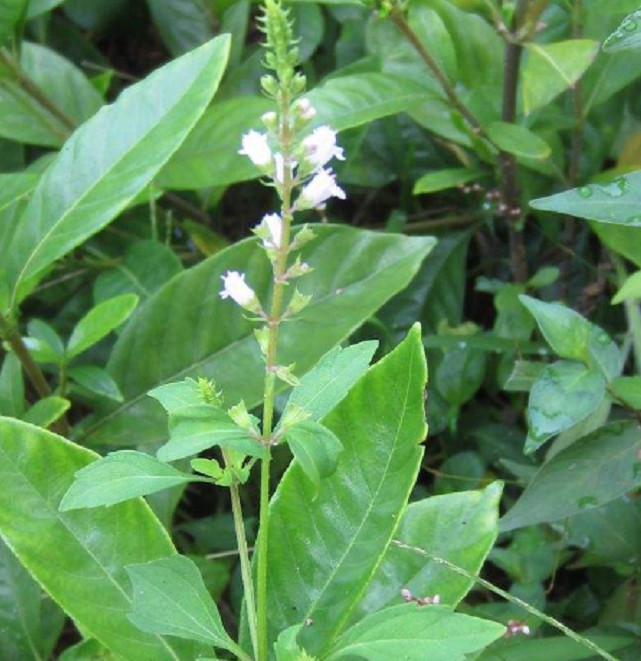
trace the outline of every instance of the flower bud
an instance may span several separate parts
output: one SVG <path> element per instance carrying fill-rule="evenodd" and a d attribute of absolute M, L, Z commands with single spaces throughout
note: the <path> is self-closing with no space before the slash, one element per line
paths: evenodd
<path fill-rule="evenodd" d="M 260 312 L 260 305 L 252 288 L 248 286 L 245 280 L 245 274 L 235 271 L 228 271 L 225 275 L 221 276 L 224 284 L 223 290 L 219 293 L 222 299 L 232 298 L 238 305 L 246 309 L 256 312 Z"/>
<path fill-rule="evenodd" d="M 300 119 L 305 121 L 309 121 L 315 117 L 317 113 L 316 109 L 310 103 L 309 99 L 305 98 L 301 98 L 296 102 L 295 107 L 295 111 L 298 115 Z"/>
<path fill-rule="evenodd" d="M 263 241 L 263 247 L 270 249 L 280 249 L 282 241 L 282 236 L 283 222 L 281 216 L 275 213 L 272 213 L 264 216 L 260 224 L 254 231 Z"/>
<path fill-rule="evenodd" d="M 270 131 L 276 131 L 278 127 L 278 120 L 277 113 L 273 111 L 265 112 L 261 117 L 261 119 L 266 128 Z"/>

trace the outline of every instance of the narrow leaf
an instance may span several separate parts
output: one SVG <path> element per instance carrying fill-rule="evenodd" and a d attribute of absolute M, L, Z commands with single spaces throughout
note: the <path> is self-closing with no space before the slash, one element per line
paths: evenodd
<path fill-rule="evenodd" d="M 70 407 L 71 403 L 69 400 L 58 396 L 51 396 L 42 399 L 37 402 L 27 410 L 23 417 L 24 421 L 43 428 L 47 428 L 56 421 L 61 418 Z"/>
<path fill-rule="evenodd" d="M 414 195 L 430 193 L 453 188 L 479 178 L 483 175 L 480 171 L 468 168 L 454 168 L 429 172 L 418 179 L 414 185 L 413 190 Z"/>
<path fill-rule="evenodd" d="M 551 150 L 548 144 L 544 140 L 524 126 L 502 122 L 493 122 L 486 129 L 489 136 L 498 146 L 502 150 L 518 157 L 537 159 L 544 159 L 551 155 Z"/>
<path fill-rule="evenodd" d="M 603 50 L 612 53 L 623 51 L 641 49 L 641 9 L 627 16 L 618 28 L 603 44 Z"/>
<path fill-rule="evenodd" d="M 612 304 L 617 304 L 629 299 L 641 299 L 641 271 L 638 271 L 627 278 L 612 300 Z"/>
<path fill-rule="evenodd" d="M 123 402 L 123 397 L 117 384 L 108 372 L 100 367 L 92 365 L 81 365 L 69 369 L 69 377 L 78 385 L 94 394 L 119 402 Z"/>

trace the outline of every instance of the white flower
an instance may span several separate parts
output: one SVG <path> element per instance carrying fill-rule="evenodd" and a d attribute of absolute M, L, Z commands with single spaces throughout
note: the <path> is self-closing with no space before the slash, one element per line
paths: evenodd
<path fill-rule="evenodd" d="M 278 184 L 283 185 L 284 183 L 284 160 L 283 156 L 280 152 L 274 153 L 274 164 L 275 168 L 273 178 Z M 295 169 L 297 165 L 297 161 L 292 161 L 290 165 L 291 175 L 293 177 Z"/>
<path fill-rule="evenodd" d="M 256 300 L 255 291 L 245 283 L 245 274 L 235 271 L 228 271 L 225 275 L 221 276 L 224 284 L 224 286 L 219 296 L 223 299 L 232 298 L 237 304 L 243 307 L 252 307 Z"/>
<path fill-rule="evenodd" d="M 246 155 L 256 166 L 263 168 L 271 164 L 272 158 L 272 153 L 267 140 L 267 135 L 254 130 L 251 130 L 242 136 L 242 148 L 238 154 Z"/>
<path fill-rule="evenodd" d="M 331 197 L 346 198 L 345 192 L 336 184 L 335 177 L 331 170 L 325 169 L 321 169 L 304 187 L 297 202 L 298 209 L 308 209 L 317 207 L 321 205 Z"/>
<path fill-rule="evenodd" d="M 297 101 L 296 109 L 301 119 L 309 121 L 314 118 L 317 113 L 316 109 L 310 103 L 309 99 L 305 98 L 302 98 Z"/>
<path fill-rule="evenodd" d="M 345 160 L 344 156 L 343 149 L 336 145 L 336 132 L 328 126 L 324 125 L 317 128 L 308 136 L 304 139 L 302 143 L 305 153 L 305 160 L 316 169 L 323 167 L 334 157 L 340 160 Z"/>
<path fill-rule="evenodd" d="M 263 245 L 267 248 L 273 248 L 277 249 L 281 247 L 282 237 L 282 228 L 283 222 L 281 216 L 275 213 L 272 213 L 264 216 L 261 222 L 261 227 L 264 228 L 264 232 L 266 236 L 263 240 Z"/>

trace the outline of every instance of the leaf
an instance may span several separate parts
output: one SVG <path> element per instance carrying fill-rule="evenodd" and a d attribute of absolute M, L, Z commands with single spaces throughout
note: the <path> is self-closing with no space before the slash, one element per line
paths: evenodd
<path fill-rule="evenodd" d="M 169 538 L 146 504 L 138 500 L 91 512 L 58 512 L 61 498 L 72 482 L 74 473 L 96 459 L 96 455 L 49 432 L 16 420 L 0 418 L 0 479 L 4 487 L 0 492 L 0 534 L 25 567 L 74 620 L 86 636 L 96 638 L 114 652 L 131 661 L 192 661 L 201 650 L 190 644 L 142 633 L 129 623 L 125 615 L 131 611 L 130 585 L 124 569 L 125 565 L 152 560 L 175 553 Z"/>
<path fill-rule="evenodd" d="M 487 134 L 496 145 L 502 150 L 518 157 L 535 159 L 539 160 L 548 158 L 551 154 L 551 150 L 548 144 L 541 138 L 530 130 L 523 126 L 504 122 L 496 122 L 489 124 L 486 128 Z"/>
<path fill-rule="evenodd" d="M 67 344 L 66 352 L 68 359 L 72 359 L 98 342 L 123 323 L 130 315 L 138 303 L 138 296 L 131 294 L 123 294 L 98 304 L 89 311 L 76 325 Z"/>
<path fill-rule="evenodd" d="M 76 479 L 65 494 L 60 505 L 61 511 L 108 506 L 176 486 L 199 480 L 199 478 L 182 472 L 143 453 L 125 450 L 111 453 L 75 473 Z"/>
<path fill-rule="evenodd" d="M 544 337 L 552 349 L 561 357 L 582 362 L 591 367 L 598 367 L 608 379 L 618 376 L 622 367 L 620 351 L 607 333 L 597 326 L 591 323 L 572 309 L 558 303 L 547 303 L 522 294 L 519 299 L 534 317 Z"/>
<path fill-rule="evenodd" d="M 619 377 L 613 380 L 611 385 L 613 394 L 635 409 L 641 411 L 641 376 L 635 377 Z"/>
<path fill-rule="evenodd" d="M 219 298 L 222 274 L 231 269 L 242 269 L 259 297 L 264 301 L 271 284 L 271 268 L 256 240 L 237 243 L 173 279 L 136 312 L 114 348 L 107 368 L 121 388 L 126 400 L 122 406 L 106 411 L 103 416 L 85 429 L 86 442 L 136 446 L 143 439 L 150 444 L 167 438 L 166 417 L 156 403 L 145 395 L 154 386 L 191 376 L 213 377 L 231 405 L 242 399 L 250 410 L 262 401 L 264 364 L 253 334 L 254 325 L 246 321 L 241 310 Z M 300 281 L 300 290 L 314 296 L 309 306 L 282 328 L 279 334 L 279 360 L 284 364 L 295 362 L 297 375 L 303 375 L 331 348 L 346 338 L 391 296 L 406 285 L 434 244 L 434 239 L 366 232 L 343 226 L 320 225 L 314 229 L 318 237 L 302 249 L 301 258 L 316 269 Z"/>
<path fill-rule="evenodd" d="M 627 300 L 641 298 L 641 271 L 639 271 L 628 277 L 612 300 L 612 304 L 617 304 Z"/>
<path fill-rule="evenodd" d="M 641 268 L 641 242 L 638 241 L 638 228 L 612 224 L 608 224 L 597 222 L 590 222 L 590 226 L 599 238 L 601 242 L 611 249 L 627 258 Z"/>
<path fill-rule="evenodd" d="M 607 38 L 603 45 L 603 50 L 607 52 L 613 53 L 630 50 L 637 50 L 641 48 L 641 9 L 627 16 L 616 31 Z"/>
<path fill-rule="evenodd" d="M 21 364 L 15 353 L 11 352 L 6 354 L 0 372 L 0 415 L 4 416 L 21 417 L 25 409 L 25 390 Z"/>
<path fill-rule="evenodd" d="M 414 195 L 430 193 L 453 188 L 479 178 L 483 174 L 480 171 L 468 168 L 454 168 L 450 169 L 437 170 L 433 172 L 429 172 L 419 178 L 415 183 L 412 191 Z"/>
<path fill-rule="evenodd" d="M 24 422 L 44 428 L 47 428 L 64 415 L 71 405 L 70 400 L 57 396 L 49 396 L 38 401 L 26 411 L 23 417 Z"/>
<path fill-rule="evenodd" d="M 639 210 L 641 203 L 641 172 L 636 172 L 618 177 L 606 185 L 596 184 L 591 184 L 547 197 L 535 199 L 530 202 L 530 206 L 535 209 L 555 212 L 604 223 L 620 225 L 627 227 L 641 227 L 641 214 Z"/>
<path fill-rule="evenodd" d="M 206 3 L 201 0 L 147 0 L 152 19 L 159 31 L 162 39 L 174 57 L 178 56 L 203 44 L 214 36 L 211 23 L 211 18 L 208 13 Z"/>
<path fill-rule="evenodd" d="M 44 321 L 36 318 L 29 321 L 27 328 L 31 337 L 39 341 L 42 352 L 49 355 L 49 360 L 42 360 L 42 362 L 52 362 L 57 363 L 61 362 L 64 357 L 64 343 L 55 329 Z"/>
<path fill-rule="evenodd" d="M 515 360 L 512 371 L 503 385 L 504 390 L 510 392 L 529 392 L 545 367 L 543 363 L 533 361 L 519 360 Z"/>
<path fill-rule="evenodd" d="M 362 658 L 368 661 L 388 661 L 392 658 L 401 658 L 407 661 L 423 661 L 428 658 L 432 661 L 464 661 L 467 654 L 481 650 L 504 634 L 506 628 L 499 623 L 455 613 L 445 606 L 430 606 L 422 607 L 415 604 L 399 604 L 370 615 L 354 626 L 339 638 L 327 657 L 327 661 L 351 660 L 355 658 Z"/>
<path fill-rule="evenodd" d="M 320 420 L 327 414 L 342 400 L 357 381 L 366 373 L 370 362 L 378 346 L 378 341 L 367 341 L 351 345 L 345 348 L 335 347 L 323 356 L 320 360 L 301 380 L 301 384 L 293 389 L 284 412 L 283 419 L 294 406 L 302 408 L 309 414 L 312 421 Z"/>
<path fill-rule="evenodd" d="M 183 556 L 175 555 L 147 563 L 127 566 L 127 571 L 132 582 L 134 599 L 133 610 L 129 618 L 137 627 L 150 633 L 177 636 L 224 648 L 235 653 L 239 648 L 224 630 L 216 605 L 208 592 L 198 569 L 193 561 Z M 247 658 L 241 651 L 240 658 Z"/>
<path fill-rule="evenodd" d="M 213 96 L 225 66 L 230 38 L 222 36 L 154 72 L 143 81 L 128 88 L 113 105 L 105 107 L 73 134 L 54 162 L 47 168 L 29 202 L 12 239 L 12 249 L 6 268 L 15 303 L 24 293 L 21 288 L 25 282 L 37 276 L 50 264 L 106 225 L 147 185 L 182 142 Z"/>
<path fill-rule="evenodd" d="M 121 661 L 116 657 L 110 651 L 95 640 L 86 640 L 66 649 L 63 654 L 59 657 L 59 661 Z"/>
<path fill-rule="evenodd" d="M 598 406 L 605 395 L 606 383 L 601 373 L 587 368 L 580 363 L 568 361 L 560 361 L 545 367 L 533 385 L 528 402 L 527 417 L 529 432 L 524 451 L 529 454 L 537 449 L 552 436 L 572 427 L 588 417 Z"/>
<path fill-rule="evenodd" d="M 28 0 L 0 0 L 0 46 L 4 45 L 5 40 L 10 37 L 15 27 L 19 22 L 27 5 Z"/>
<path fill-rule="evenodd" d="M 268 588 L 269 631 L 273 640 L 283 629 L 311 618 L 314 625 L 303 629 L 299 642 L 310 654 L 323 656 L 346 625 L 381 561 L 399 522 L 417 473 L 422 453 L 419 443 L 424 439 L 426 430 L 423 406 L 423 390 L 426 378 L 425 358 L 420 339 L 420 328 L 416 325 L 403 343 L 368 371 L 347 396 L 323 421 L 326 427 L 340 438 L 344 446 L 336 473 L 321 482 L 317 493 L 296 460 L 292 463 L 280 483 L 271 503 Z M 310 548 L 322 549 L 321 553 L 309 553 Z"/>
<path fill-rule="evenodd" d="M 39 181 L 40 175 L 33 173 L 22 172 L 18 173 L 4 173 L 0 174 L 0 213 L 21 199 L 29 195 L 33 190 Z"/>
<path fill-rule="evenodd" d="M 70 378 L 78 385 L 94 394 L 119 402 L 124 400 L 123 396 L 117 384 L 105 369 L 92 365 L 83 365 L 70 368 L 68 373 Z"/>
<path fill-rule="evenodd" d="M 635 421 L 613 422 L 603 426 L 557 454 L 540 468 L 512 509 L 501 519 L 500 526 L 501 532 L 539 523 L 558 521 L 590 508 L 603 506 L 637 487 L 641 482 L 641 463 L 639 459 L 641 448 L 641 430 Z"/>
<path fill-rule="evenodd" d="M 582 38 L 547 44 L 528 43 L 526 47 L 528 54 L 522 73 L 522 90 L 524 111 L 526 115 L 545 106 L 565 90 L 573 87 L 590 65 L 599 51 L 599 42 Z"/>
<path fill-rule="evenodd" d="M 302 469 L 317 490 L 322 479 L 327 478 L 335 472 L 339 457 L 343 447 L 336 435 L 318 422 L 310 421 L 304 421 L 293 426 L 285 435 L 285 439 Z"/>
<path fill-rule="evenodd" d="M 41 45 L 26 42 L 22 44 L 19 64 L 22 71 L 30 80 L 65 117 L 64 121 L 29 95 L 12 76 L 4 76 L 0 81 L 0 136 L 20 142 L 49 147 L 60 147 L 73 129 L 73 125 L 80 124 L 94 115 L 103 105 L 102 98 L 82 72 L 69 61 L 54 51 Z"/>
<path fill-rule="evenodd" d="M 495 482 L 481 491 L 466 491 L 431 497 L 409 504 L 395 538 L 410 546 L 428 548 L 430 552 L 455 564 L 473 574 L 478 574 L 498 535 L 498 511 L 502 488 L 501 482 Z M 438 595 L 442 603 L 454 606 L 461 601 L 473 586 L 473 581 L 453 573 L 441 564 L 392 544 L 388 547 L 384 559 L 354 614 L 353 622 L 381 609 L 398 603 L 401 590 L 405 588 L 410 590 L 412 594 L 421 598 Z"/>

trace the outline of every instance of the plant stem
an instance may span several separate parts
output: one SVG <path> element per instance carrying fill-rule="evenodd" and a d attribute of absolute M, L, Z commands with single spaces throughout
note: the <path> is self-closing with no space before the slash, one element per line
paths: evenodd
<path fill-rule="evenodd" d="M 556 619 L 547 615 L 524 601 L 505 591 L 486 580 L 443 558 L 439 557 L 420 547 L 412 546 L 398 540 L 392 542 L 399 548 L 413 552 L 428 558 L 446 567 L 452 571 L 473 581 L 479 585 L 508 601 L 519 606 L 531 614 L 557 629 L 579 644 L 589 649 L 594 653 L 609 661 L 618 661 L 618 660 L 589 639 L 575 632 Z"/>

